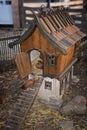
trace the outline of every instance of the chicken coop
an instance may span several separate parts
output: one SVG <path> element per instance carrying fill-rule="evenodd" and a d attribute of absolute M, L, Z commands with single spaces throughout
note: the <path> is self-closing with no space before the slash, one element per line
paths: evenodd
<path fill-rule="evenodd" d="M 56 96 L 61 96 L 67 88 L 69 85 L 73 77 L 74 65 L 77 60 L 77 54 L 79 50 L 79 47 L 82 41 L 85 36 L 86 35 L 82 32 L 80 30 L 77 26 L 75 26 L 74 20 L 70 17 L 66 10 L 62 7 L 56 7 L 52 8 L 46 7 L 42 7 L 44 8 L 38 8 L 37 13 L 32 9 L 31 9 L 33 16 L 34 19 L 27 30 L 26 31 L 19 39 L 9 44 L 9 48 L 10 46 L 11 48 L 15 45 L 20 44 L 21 49 L 21 53 L 16 56 L 16 62 L 21 78 L 28 76 L 30 79 L 31 75 L 38 76 L 43 76 L 45 80 L 44 81 L 44 90 L 48 91 L 52 91 Z M 55 89 L 55 93 L 54 93 L 54 89 Z M 45 95 L 45 91 L 43 92 Z"/>

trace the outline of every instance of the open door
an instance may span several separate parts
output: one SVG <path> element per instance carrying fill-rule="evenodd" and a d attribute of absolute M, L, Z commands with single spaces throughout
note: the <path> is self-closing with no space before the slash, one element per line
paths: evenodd
<path fill-rule="evenodd" d="M 29 54 L 31 66 L 32 73 L 35 75 L 43 75 L 43 54 L 38 50 L 34 49 L 32 50 L 31 50 Z"/>
<path fill-rule="evenodd" d="M 19 73 L 21 77 L 22 78 L 26 78 L 24 77 L 29 76 L 27 75 L 31 73 L 31 71 L 30 67 L 31 69 L 30 64 L 29 57 L 27 53 L 23 52 L 21 53 L 16 55 L 16 59 L 15 60 Z"/>

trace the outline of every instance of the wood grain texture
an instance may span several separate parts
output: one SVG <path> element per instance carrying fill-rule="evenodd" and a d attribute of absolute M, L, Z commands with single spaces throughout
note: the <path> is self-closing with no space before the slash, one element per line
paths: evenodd
<path fill-rule="evenodd" d="M 19 73 L 21 77 L 22 78 L 26 77 L 30 72 L 31 74 L 30 62 L 29 61 L 29 57 L 27 53 L 21 52 L 23 53 L 21 53 L 17 55 L 15 60 Z"/>
<path fill-rule="evenodd" d="M 54 46 L 48 42 L 48 41 L 41 33 L 37 27 L 30 37 L 21 44 L 21 49 L 23 52 L 27 52 L 31 50 L 32 49 L 36 49 L 40 51 L 41 51 L 41 52 L 43 55 L 44 66 L 43 67 L 43 73 L 50 74 L 61 74 L 64 70 L 71 62 L 73 59 L 74 54 L 75 52 L 74 53 L 75 47 L 75 45 L 72 45 L 68 50 L 68 54 L 66 55 L 61 54 L 58 50 L 59 49 L 54 48 Z M 57 57 L 57 65 L 55 66 L 47 66 L 46 55 L 46 53 L 53 54 L 55 54 Z M 20 71 L 23 73 L 23 70 Z M 71 40 L 70 38 L 69 40 Z"/>
<path fill-rule="evenodd" d="M 71 46 L 68 50 L 68 54 L 66 55 L 60 55 L 57 62 L 58 62 L 58 66 L 59 66 L 57 69 L 57 73 L 59 74 L 63 72 L 66 67 L 70 64 L 74 57 L 74 52 L 75 54 L 74 49 L 75 51 L 75 46 Z"/>

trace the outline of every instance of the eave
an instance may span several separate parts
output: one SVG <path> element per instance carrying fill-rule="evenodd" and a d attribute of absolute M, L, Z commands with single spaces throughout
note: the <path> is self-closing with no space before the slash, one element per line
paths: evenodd
<path fill-rule="evenodd" d="M 12 47 L 18 44 L 20 44 L 24 41 L 30 36 L 31 36 L 35 28 L 35 24 L 33 23 L 34 24 L 30 25 L 28 29 L 27 28 L 27 32 L 26 30 L 25 32 L 19 39 L 14 41 L 14 42 L 9 43 L 9 45 L 7 45 L 11 48 L 14 48 Z"/>

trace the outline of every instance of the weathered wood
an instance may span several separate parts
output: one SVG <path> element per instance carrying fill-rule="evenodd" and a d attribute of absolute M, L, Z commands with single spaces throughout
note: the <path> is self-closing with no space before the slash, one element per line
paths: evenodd
<path fill-rule="evenodd" d="M 49 28 L 45 22 L 44 23 L 44 19 L 40 18 L 40 20 L 42 23 L 46 31 L 49 33 L 51 32 Z"/>
<path fill-rule="evenodd" d="M 63 71 L 64 72 L 59 75 L 58 76 L 59 79 L 61 79 L 64 75 L 72 66 L 73 64 L 74 66 L 74 64 L 77 60 L 77 58 L 75 59 L 71 62 L 71 64 Z"/>
<path fill-rule="evenodd" d="M 12 36 L 4 37 L 0 37 L 0 41 L 9 40 L 16 39 L 20 37 L 20 35 L 16 35 L 18 36 Z"/>
<path fill-rule="evenodd" d="M 35 49 L 40 48 L 40 33 L 37 27 L 32 36 L 32 43 L 33 47 L 31 48 L 37 48 Z"/>
<path fill-rule="evenodd" d="M 64 70 L 71 62 L 73 60 L 74 52 L 74 46 L 73 46 L 69 48 L 68 53 L 67 55 L 60 55 L 58 58 L 58 63 L 59 67 L 57 69 L 57 73 L 61 74 Z"/>
<path fill-rule="evenodd" d="M 23 53 L 18 54 L 16 57 L 16 59 L 15 59 L 18 70 L 21 77 L 22 78 L 26 77 L 30 72 L 31 74 L 30 62 L 29 61 L 29 57 L 27 53 L 21 52 Z"/>
<path fill-rule="evenodd" d="M 37 24 L 37 26 L 29 38 L 22 43 L 21 46 L 22 51 L 27 52 L 32 50 L 35 49 L 42 53 L 43 55 L 43 73 L 46 74 L 61 74 L 64 70 L 72 61 L 74 56 L 75 50 L 75 44 L 84 36 L 78 33 L 79 29 L 74 25 L 74 21 L 72 19 L 65 10 L 61 7 L 61 9 L 55 7 L 55 8 L 49 10 L 43 9 L 42 10 L 39 15 L 35 15 Z M 53 54 L 58 56 L 57 61 L 57 68 L 55 64 L 54 66 L 50 65 L 48 65 L 47 59 L 49 59 L 51 58 L 50 57 L 46 55 L 47 53 L 52 55 Z M 49 64 L 52 62 L 49 60 Z M 28 53 L 29 55 L 31 54 L 29 53 Z M 67 55 L 62 55 L 65 54 Z"/>
<path fill-rule="evenodd" d="M 11 111 L 11 112 L 8 117 L 8 119 L 3 126 L 3 130 L 6 130 L 10 128 L 12 130 L 16 129 L 14 130 L 19 130 L 21 129 L 21 125 L 22 125 L 24 121 L 26 116 L 30 109 L 37 95 L 42 82 L 42 79 L 39 79 L 35 85 L 34 83 L 33 89 L 29 89 L 31 88 L 25 90 L 25 91 L 22 92 L 22 94 L 20 94 L 17 101 L 14 105 L 14 106 Z M 19 102 L 19 100 L 22 101 L 24 102 Z"/>
<path fill-rule="evenodd" d="M 30 47 L 31 50 L 32 46 L 32 36 L 29 37 L 29 38 L 22 42 L 20 48 L 21 46 L 21 51 L 24 52 L 28 52 Z"/>

